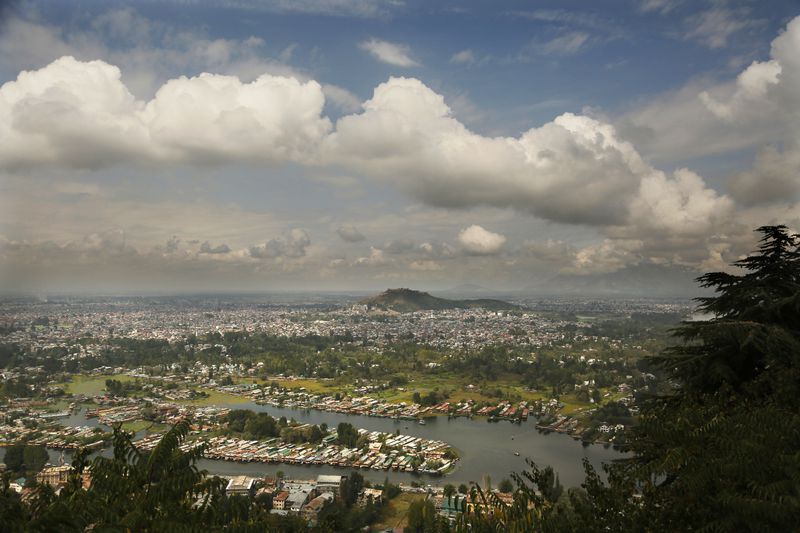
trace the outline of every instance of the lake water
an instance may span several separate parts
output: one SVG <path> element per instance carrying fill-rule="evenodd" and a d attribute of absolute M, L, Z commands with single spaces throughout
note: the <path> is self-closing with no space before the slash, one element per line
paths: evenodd
<path fill-rule="evenodd" d="M 267 412 L 276 418 L 282 416 L 302 422 L 316 424 L 326 423 L 331 429 L 344 420 L 357 428 L 392 433 L 399 429 L 402 434 L 447 442 L 458 450 L 461 458 L 456 467 L 449 475 L 439 477 L 398 472 L 360 469 L 360 473 L 367 479 L 380 483 L 388 475 L 390 480 L 395 483 L 415 481 L 433 485 L 468 483 L 472 481 L 483 483 L 486 476 L 490 476 L 494 483 L 526 468 L 525 458 L 529 458 L 541 467 L 552 466 L 565 486 L 578 486 L 584 479 L 582 463 L 584 457 L 599 470 L 602 463 L 623 457 L 618 451 L 598 445 L 584 446 L 567 435 L 539 433 L 535 427 L 535 418 L 518 425 L 507 421 L 489 422 L 482 418 L 476 419 L 437 417 L 426 419 L 426 426 L 410 421 L 300 409 L 282 408 L 258 405 L 252 402 L 224 405 L 231 408 L 248 409 L 258 412 Z M 320 474 L 338 472 L 345 474 L 353 469 L 323 465 L 312 466 L 234 462 L 202 459 L 197 466 L 214 474 L 227 475 L 245 474 L 254 476 L 273 475 L 280 470 L 289 478 L 311 479 Z M 96 419 L 86 419 L 83 412 L 59 421 L 66 425 L 97 425 Z M 60 455 L 59 451 L 51 451 L 51 461 L 56 463 Z M 5 451 L 0 450 L 0 461 Z"/>

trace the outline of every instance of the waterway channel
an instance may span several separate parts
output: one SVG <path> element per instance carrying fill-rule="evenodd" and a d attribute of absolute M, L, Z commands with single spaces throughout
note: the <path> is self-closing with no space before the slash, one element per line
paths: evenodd
<path fill-rule="evenodd" d="M 357 428 L 392 433 L 398 430 L 403 434 L 447 442 L 458 450 L 461 458 L 455 469 L 447 475 L 438 477 L 399 472 L 361 469 L 361 473 L 367 479 L 380 483 L 387 476 L 395 483 L 415 481 L 433 485 L 468 483 L 472 481 L 484 483 L 486 475 L 496 482 L 526 468 L 525 458 L 529 458 L 542 467 L 552 466 L 565 486 L 578 486 L 584 479 L 582 463 L 584 457 L 599 470 L 602 463 L 622 457 L 618 451 L 598 445 L 585 446 L 565 434 L 542 434 L 535 427 L 535 418 L 519 424 L 506 421 L 490 422 L 483 418 L 477 419 L 437 417 L 427 418 L 425 426 L 412 421 L 354 415 L 307 409 L 278 408 L 250 403 L 219 404 L 234 409 L 248 409 L 315 425 L 324 423 L 333 428 L 340 422 L 347 421 Z M 323 473 L 341 472 L 345 474 L 353 469 L 326 466 L 250 463 L 202 459 L 197 465 L 213 474 L 228 475 L 245 474 L 255 476 L 274 475 L 280 470 L 289 478 L 309 479 Z M 83 410 L 59 421 L 65 425 L 98 425 L 96 419 L 87 419 Z M 57 462 L 61 453 L 51 449 L 51 462 Z M 102 454 L 109 454 L 111 450 L 102 450 Z M 0 461 L 5 451 L 0 449 Z"/>

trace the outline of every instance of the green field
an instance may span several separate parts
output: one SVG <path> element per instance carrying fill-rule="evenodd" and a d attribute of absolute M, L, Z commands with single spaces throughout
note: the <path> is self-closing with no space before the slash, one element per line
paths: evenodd
<path fill-rule="evenodd" d="M 115 379 L 119 381 L 132 381 L 136 379 L 127 375 L 103 375 L 99 376 L 77 375 L 73 375 L 71 381 L 63 383 L 56 384 L 56 386 L 63 387 L 66 392 L 72 394 L 81 394 L 91 396 L 99 394 L 103 392 L 105 388 L 105 382 L 109 379 Z"/>
<path fill-rule="evenodd" d="M 250 398 L 225 393 L 210 389 L 202 389 L 202 391 L 209 395 L 207 397 L 194 400 L 181 400 L 176 403 L 205 406 L 223 404 L 243 404 L 251 401 Z"/>

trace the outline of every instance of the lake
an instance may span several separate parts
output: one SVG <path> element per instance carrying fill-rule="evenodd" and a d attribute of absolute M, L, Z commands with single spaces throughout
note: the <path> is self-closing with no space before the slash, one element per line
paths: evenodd
<path fill-rule="evenodd" d="M 556 433 L 542 434 L 535 427 L 535 418 L 517 425 L 508 421 L 490 422 L 481 418 L 475 419 L 438 417 L 428 418 L 423 426 L 416 422 L 304 409 L 280 408 L 249 403 L 219 404 L 229 408 L 250 409 L 257 412 L 266 412 L 277 418 L 283 416 L 305 423 L 318 424 L 325 423 L 332 428 L 342 421 L 348 422 L 357 428 L 394 433 L 397 429 L 403 434 L 447 442 L 458 450 L 461 458 L 454 471 L 444 476 L 432 476 L 398 472 L 363 469 L 359 470 L 366 479 L 381 483 L 387 475 L 395 483 L 415 481 L 433 485 L 468 483 L 472 481 L 484 483 L 486 476 L 490 476 L 494 483 L 526 468 L 525 458 L 529 458 L 542 467 L 552 466 L 565 486 L 579 486 L 584 477 L 582 462 L 585 457 L 599 470 L 602 463 L 623 457 L 618 451 L 598 445 L 585 446 L 568 436 Z M 345 474 L 353 469 L 322 465 L 314 466 L 250 463 L 202 459 L 197 466 L 214 474 L 227 475 L 273 475 L 280 470 L 289 478 L 313 478 L 322 473 L 340 472 Z M 84 411 L 59 421 L 66 425 L 97 425 L 97 419 L 86 419 Z M 51 462 L 56 463 L 61 453 L 51 449 Z M 4 454 L 4 450 L 0 450 L 0 460 Z"/>

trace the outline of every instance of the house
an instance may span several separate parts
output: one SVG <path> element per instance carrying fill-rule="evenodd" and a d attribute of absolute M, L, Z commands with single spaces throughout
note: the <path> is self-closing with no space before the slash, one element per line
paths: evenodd
<path fill-rule="evenodd" d="M 36 476 L 37 482 L 48 485 L 54 488 L 57 488 L 65 485 L 68 481 L 70 472 L 72 471 L 72 467 L 68 465 L 64 465 L 60 466 L 45 467 Z"/>
<path fill-rule="evenodd" d="M 335 475 L 320 475 L 317 478 L 316 487 L 317 493 L 322 493 L 329 492 L 338 497 L 340 495 L 343 483 L 346 478 L 345 476 Z"/>
<path fill-rule="evenodd" d="M 303 507 L 306 503 L 312 493 L 312 490 L 292 490 L 289 494 L 284 505 L 285 509 L 295 514 L 299 514 Z"/>
<path fill-rule="evenodd" d="M 381 505 L 383 502 L 382 498 L 383 492 L 381 489 L 368 488 L 363 489 L 359 499 L 359 505 L 366 505 L 370 501 L 376 505 Z"/>
<path fill-rule="evenodd" d="M 273 510 L 279 510 L 281 511 L 286 510 L 286 501 L 289 496 L 289 491 L 282 491 L 276 495 L 273 499 Z"/>
<path fill-rule="evenodd" d="M 242 496 L 252 496 L 254 495 L 256 479 L 248 476 L 236 476 L 230 479 L 226 487 L 226 494 L 229 496 L 241 495 Z"/>
<path fill-rule="evenodd" d="M 334 500 L 334 495 L 329 492 L 325 492 L 310 501 L 302 507 L 301 514 L 303 518 L 312 524 L 316 522 L 320 512 Z"/>

